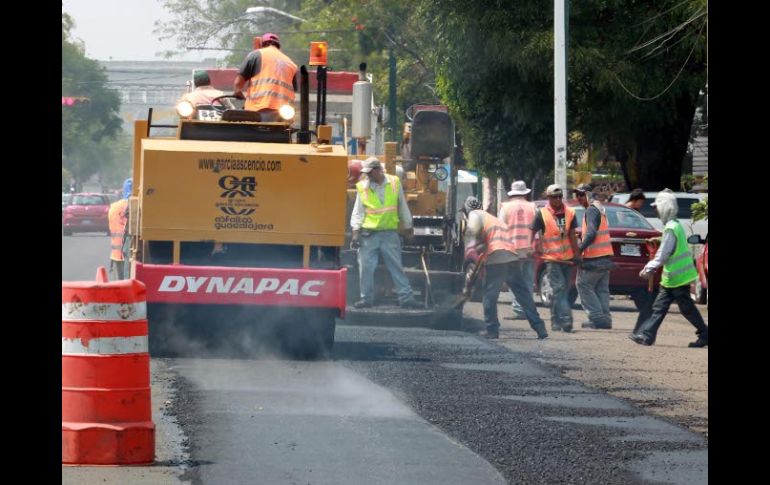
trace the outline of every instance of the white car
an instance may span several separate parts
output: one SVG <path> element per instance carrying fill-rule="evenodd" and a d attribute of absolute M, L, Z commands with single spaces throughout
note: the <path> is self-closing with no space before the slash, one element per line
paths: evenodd
<path fill-rule="evenodd" d="M 674 192 L 678 205 L 678 213 L 677 218 L 682 224 L 688 237 L 693 234 L 700 235 L 704 240 L 708 234 L 708 220 L 702 220 L 695 222 L 692 221 L 691 205 L 704 199 L 709 194 L 699 193 Z M 657 214 L 656 209 L 649 204 L 653 203 L 658 192 L 644 192 L 646 199 L 644 204 L 640 210 L 641 214 L 657 229 L 663 231 L 663 225 Z M 629 198 L 630 193 L 617 193 L 612 196 L 611 202 L 625 204 Z"/>

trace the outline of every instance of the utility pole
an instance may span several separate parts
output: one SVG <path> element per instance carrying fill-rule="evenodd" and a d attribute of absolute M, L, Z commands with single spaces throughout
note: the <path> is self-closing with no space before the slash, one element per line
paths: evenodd
<path fill-rule="evenodd" d="M 389 97 L 388 108 L 389 112 L 388 123 L 391 132 L 390 134 L 389 141 L 397 141 L 397 126 L 396 122 L 397 120 L 396 111 L 397 107 L 396 100 L 396 60 L 392 46 L 389 50 Z"/>
<path fill-rule="evenodd" d="M 566 41 L 568 10 L 568 0 L 554 0 L 554 137 L 554 175 L 555 183 L 561 185 L 566 195 L 567 189 L 566 185 L 567 179 L 566 168 L 567 146 L 567 74 Z"/>

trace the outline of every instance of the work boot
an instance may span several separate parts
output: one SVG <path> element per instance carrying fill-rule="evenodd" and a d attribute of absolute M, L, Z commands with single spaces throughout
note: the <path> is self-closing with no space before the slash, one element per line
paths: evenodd
<path fill-rule="evenodd" d="M 549 336 L 546 330 L 544 324 L 542 327 L 538 328 L 535 329 L 538 339 L 545 339 Z"/>
<path fill-rule="evenodd" d="M 708 338 L 699 337 L 696 341 L 689 343 L 688 346 L 690 348 L 699 348 L 706 347 L 708 344 Z"/>
<path fill-rule="evenodd" d="M 651 346 L 654 342 L 650 340 L 644 336 L 639 334 L 630 334 L 628 338 L 640 345 L 647 346 Z"/>
<path fill-rule="evenodd" d="M 359 309 L 372 307 L 373 305 L 372 303 L 366 300 L 362 299 L 358 301 L 356 301 L 353 305 L 353 307 Z"/>
<path fill-rule="evenodd" d="M 420 309 L 424 308 L 423 305 L 422 305 L 412 298 L 409 299 L 404 301 L 400 303 L 400 307 L 406 309 Z"/>

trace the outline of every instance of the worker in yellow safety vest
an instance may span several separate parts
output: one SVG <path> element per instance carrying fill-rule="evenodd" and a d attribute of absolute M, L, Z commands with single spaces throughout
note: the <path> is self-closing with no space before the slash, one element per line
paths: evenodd
<path fill-rule="evenodd" d="M 385 173 L 382 165 L 376 157 L 370 157 L 365 161 L 361 170 L 367 177 L 356 184 L 357 194 L 350 220 L 352 232 L 351 248 L 358 250 L 359 279 L 361 299 L 353 304 L 354 308 L 366 308 L 374 305 L 374 274 L 380 254 L 393 280 L 400 307 L 410 309 L 423 308 L 413 297 L 411 286 L 402 268 L 402 247 L 399 231 L 399 225 L 407 238 L 412 236 L 412 217 L 399 178 Z"/>
<path fill-rule="evenodd" d="M 234 93 L 238 95 L 243 94 L 245 98 L 244 109 L 262 113 L 261 121 L 280 121 L 278 112 L 281 106 L 288 104 L 293 104 L 297 87 L 297 65 L 280 50 L 280 40 L 277 34 L 267 33 L 261 37 L 261 47 L 254 50 L 248 55 L 242 64 L 234 82 Z"/>
<path fill-rule="evenodd" d="M 108 218 L 111 240 L 110 263 L 110 279 L 115 280 L 126 279 L 125 269 L 125 257 L 123 249 L 125 229 L 128 219 L 128 200 L 131 195 L 132 189 L 132 179 L 130 178 L 124 181 L 122 198 L 111 204 L 108 213 Z"/>
<path fill-rule="evenodd" d="M 585 209 L 583 216 L 581 233 L 582 237 L 579 248 L 582 253 L 582 261 L 577 273 L 576 284 L 583 309 L 587 314 L 589 320 L 581 324 L 581 328 L 602 329 L 612 329 L 612 318 L 609 305 L 610 300 L 609 283 L 610 272 L 614 265 L 612 261 L 613 251 L 611 242 L 608 222 L 604 205 L 606 195 L 598 192 L 594 193 L 591 186 L 587 184 L 581 184 L 574 191 L 577 200 Z"/>
<path fill-rule="evenodd" d="M 656 270 L 662 266 L 663 270 L 659 292 L 652 306 L 652 315 L 642 324 L 636 333 L 632 333 L 628 338 L 641 345 L 654 345 L 657 332 L 672 303 L 676 301 L 682 314 L 696 329 L 697 340 L 687 346 L 692 347 L 704 347 L 708 345 L 708 328 L 690 296 L 690 285 L 698 276 L 683 226 L 677 219 L 678 205 L 676 197 L 670 189 L 659 192 L 653 204 L 664 226 L 662 240 L 653 260 L 648 263 L 640 273 L 641 277 L 648 279 L 652 278 Z"/>
<path fill-rule="evenodd" d="M 532 226 L 533 238 L 535 234 L 542 233 L 539 251 L 546 267 L 545 282 L 551 289 L 551 329 L 555 331 L 561 330 L 569 334 L 573 329 L 573 322 L 571 308 L 568 295 L 572 285 L 572 270 L 574 263 L 579 262 L 581 258 L 575 234 L 576 224 L 575 211 L 563 203 L 563 188 L 557 184 L 551 184 L 546 190 L 548 205 L 542 208 L 536 213 Z"/>

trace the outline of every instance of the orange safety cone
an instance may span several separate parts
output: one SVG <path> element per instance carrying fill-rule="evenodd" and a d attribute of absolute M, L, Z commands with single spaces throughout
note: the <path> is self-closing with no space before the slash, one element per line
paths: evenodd
<path fill-rule="evenodd" d="M 155 447 L 155 428 L 151 415 L 150 363 L 148 349 L 148 324 L 146 318 L 146 292 L 144 284 L 136 280 L 108 281 L 105 267 L 99 267 L 95 282 L 62 282 L 62 465 L 136 465 L 153 463 Z"/>

